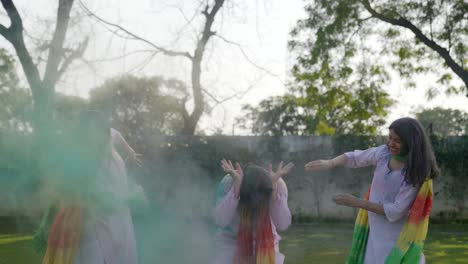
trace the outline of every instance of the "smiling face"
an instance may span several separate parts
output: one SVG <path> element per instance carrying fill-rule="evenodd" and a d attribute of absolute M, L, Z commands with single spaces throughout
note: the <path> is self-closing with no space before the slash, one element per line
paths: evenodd
<path fill-rule="evenodd" d="M 400 138 L 395 132 L 393 129 L 389 129 L 389 135 L 387 145 L 389 149 L 391 155 L 399 155 L 400 153 L 401 148 L 403 144 L 402 140 Z"/>

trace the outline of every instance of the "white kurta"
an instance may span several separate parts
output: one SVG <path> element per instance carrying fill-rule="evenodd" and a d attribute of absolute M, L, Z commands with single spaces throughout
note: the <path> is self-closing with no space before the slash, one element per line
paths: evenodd
<path fill-rule="evenodd" d="M 105 159 L 102 169 L 97 176 L 95 189 L 99 191 L 101 195 L 106 195 L 107 202 L 113 203 L 110 210 L 91 210 L 85 215 L 79 247 L 75 259 L 75 264 L 136 264 L 137 260 L 136 245 L 131 214 L 126 202 L 129 194 L 125 164 L 115 148 L 116 141 L 121 139 L 118 131 L 112 129 L 111 138 L 111 143 L 108 150 L 108 154 L 109 158 Z"/>
<path fill-rule="evenodd" d="M 345 153 L 348 159 L 345 166 L 353 168 L 371 166 L 375 166 L 369 201 L 376 203 L 383 204 L 385 216 L 368 211 L 369 231 L 364 264 L 383 264 L 391 250 L 395 246 L 410 209 L 417 195 L 419 188 L 405 182 L 405 176 L 403 170 L 390 170 L 389 163 L 391 156 L 386 145 L 380 146 L 361 151 L 361 150 Z M 420 259 L 420 263 L 426 263 L 423 254 Z"/>

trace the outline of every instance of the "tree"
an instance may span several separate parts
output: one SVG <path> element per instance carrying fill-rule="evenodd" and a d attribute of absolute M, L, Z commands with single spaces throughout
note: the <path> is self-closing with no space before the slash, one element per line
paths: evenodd
<path fill-rule="evenodd" d="M 468 5 L 464 0 L 451 0 L 447 1 L 431 0 L 427 1 L 413 0 L 397 1 L 340 0 L 336 1 L 309 1 L 306 7 L 307 18 L 300 20 L 292 33 L 293 40 L 289 44 L 292 51 L 297 54 L 297 62 L 294 68 L 295 76 L 316 78 L 321 79 L 328 74 L 336 76 L 345 71 L 341 78 L 336 78 L 332 83 L 344 83 L 361 80 L 366 81 L 383 77 L 387 79 L 390 69 L 396 70 L 407 82 L 408 87 L 417 86 L 413 80 L 416 74 L 432 73 L 439 77 L 437 86 L 445 88 L 446 92 L 458 94 L 464 92 L 468 95 L 468 73 L 467 69 L 468 37 L 467 13 Z M 427 95 L 434 96 L 442 89 L 429 86 Z M 369 68 L 369 74 L 364 75 L 355 74 L 354 69 Z M 458 86 L 452 75 L 457 76 L 465 85 Z M 386 83 L 379 83 L 379 87 Z M 332 84 L 323 84 L 327 87 Z"/>
<path fill-rule="evenodd" d="M 30 91 L 26 88 L 20 86 L 18 77 L 15 70 L 15 63 L 14 58 L 3 49 L 0 49 L 0 129 L 8 130 L 14 133 L 17 132 L 29 133 L 31 128 L 33 113 L 33 104 Z M 55 117 L 55 127 L 58 131 L 62 131 L 67 128 L 71 128 L 72 122 L 77 113 L 87 107 L 87 101 L 80 97 L 56 93 L 56 99 L 53 107 L 53 114 Z"/>
<path fill-rule="evenodd" d="M 378 127 L 384 124 L 388 109 L 393 103 L 388 94 L 375 87 L 365 87 L 354 90 L 338 86 L 325 91 L 314 86 L 310 86 L 300 92 L 300 90 L 283 96 L 271 97 L 264 100 L 257 107 L 246 105 L 243 109 L 246 113 L 239 121 L 244 128 L 250 128 L 254 134 L 279 136 L 284 135 L 334 135 L 351 134 L 367 136 L 376 134 Z"/>
<path fill-rule="evenodd" d="M 73 61 L 82 55 L 87 45 L 87 39 L 79 44 L 77 48 L 64 48 L 65 40 L 69 22 L 70 14 L 74 0 L 58 0 L 57 16 L 52 38 L 44 47 L 48 51 L 48 55 L 43 75 L 41 78 L 39 62 L 34 62 L 30 52 L 26 46 L 24 35 L 23 20 L 15 5 L 12 0 L 0 0 L 10 20 L 10 26 L 8 27 L 0 24 L 0 34 L 7 40 L 8 40 L 15 50 L 24 72 L 30 88 L 34 104 L 34 111 L 33 127 L 38 134 L 44 134 L 51 126 L 53 120 L 55 85 Z"/>
<path fill-rule="evenodd" d="M 200 32 L 198 32 L 194 50 L 192 53 L 188 51 L 177 51 L 166 48 L 140 36 L 133 33 L 121 26 L 107 21 L 99 17 L 90 10 L 81 2 L 80 3 L 83 8 L 88 14 L 107 26 L 110 26 L 116 29 L 114 32 L 123 33 L 131 39 L 141 41 L 154 49 L 155 53 L 160 53 L 166 56 L 173 57 L 180 57 L 188 60 L 191 65 L 191 90 L 193 98 L 193 110 L 190 111 L 187 105 L 188 101 L 184 102 L 184 107 L 182 108 L 184 125 L 179 134 L 190 135 L 194 135 L 198 122 L 205 110 L 206 106 L 205 94 L 209 94 L 203 87 L 201 80 L 202 72 L 202 63 L 205 53 L 207 44 L 212 37 L 217 34 L 212 28 L 216 17 L 226 0 L 215 0 L 211 1 L 204 1 L 204 8 L 201 12 L 204 17 L 204 23 Z"/>
<path fill-rule="evenodd" d="M 425 109 L 417 113 L 416 114 L 416 118 L 421 122 L 424 127 L 429 130 L 431 134 L 442 137 L 455 136 L 459 136 L 468 134 L 468 113 L 459 110 L 453 109 L 446 109 L 437 107 L 430 109 Z"/>
<path fill-rule="evenodd" d="M 171 79 L 167 80 L 160 77 L 137 77 L 129 75 L 125 75 L 108 80 L 101 86 L 94 88 L 90 93 L 90 100 L 89 104 L 90 108 L 100 110 L 110 116 L 114 126 L 120 130 L 130 140 L 135 143 L 141 143 L 146 137 L 156 135 L 172 135 L 177 133 L 183 128 L 183 103 L 188 94 L 185 84 L 180 81 Z"/>
<path fill-rule="evenodd" d="M 21 131 L 27 131 L 29 127 L 28 124 L 29 116 L 31 112 L 31 96 L 25 88 L 20 87 L 18 77 L 15 71 L 14 58 L 5 50 L 0 48 L 0 128 L 4 130 Z"/>

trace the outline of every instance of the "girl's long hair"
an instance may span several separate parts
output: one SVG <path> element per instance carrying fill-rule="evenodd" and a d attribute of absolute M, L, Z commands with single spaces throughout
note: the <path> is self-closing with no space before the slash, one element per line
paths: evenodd
<path fill-rule="evenodd" d="M 430 142 L 422 125 L 415 119 L 407 117 L 395 120 L 388 129 L 392 129 L 400 138 L 405 147 L 408 151 L 408 156 L 405 167 L 406 172 L 405 175 L 405 181 L 410 184 L 415 185 L 420 185 L 428 178 L 434 178 L 440 176 L 440 170 L 437 164 L 435 156 Z"/>
<path fill-rule="evenodd" d="M 267 171 L 259 166 L 249 165 L 244 170 L 244 177 L 241 185 L 239 206 L 240 214 L 240 224 L 237 236 L 237 251 L 235 255 L 234 263 L 239 264 L 275 264 L 274 240 L 270 217 L 270 211 L 269 209 L 270 201 L 273 190 L 271 179 Z"/>

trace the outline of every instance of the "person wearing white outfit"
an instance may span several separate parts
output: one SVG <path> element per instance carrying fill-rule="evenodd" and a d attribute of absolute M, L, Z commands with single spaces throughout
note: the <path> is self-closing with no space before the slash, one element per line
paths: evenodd
<path fill-rule="evenodd" d="M 117 150 L 123 151 L 127 157 L 138 164 L 138 156 L 123 138 L 118 131 L 109 127 L 100 113 L 95 111 L 84 111 L 80 117 L 80 125 L 85 134 L 88 134 L 92 146 L 104 146 L 103 156 L 98 167 L 97 174 L 92 187 L 92 194 L 87 199 L 82 228 L 81 237 L 75 257 L 75 264 L 136 264 L 138 260 L 136 250 L 136 243 L 131 214 L 127 202 L 133 194 L 130 189 L 124 161 Z M 106 144 L 99 144 L 103 139 Z M 140 186 L 140 194 L 142 194 Z"/>

